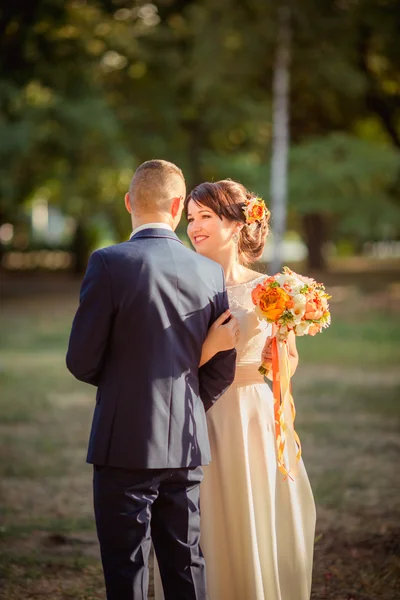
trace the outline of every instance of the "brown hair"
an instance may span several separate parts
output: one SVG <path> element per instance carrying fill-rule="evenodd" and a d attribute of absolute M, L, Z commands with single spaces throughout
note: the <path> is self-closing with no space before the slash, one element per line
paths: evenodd
<path fill-rule="evenodd" d="M 137 169 L 130 183 L 129 192 L 130 201 L 132 208 L 139 211 L 146 210 L 167 210 L 171 200 L 177 192 L 181 190 L 182 184 L 185 185 L 185 180 L 182 171 L 174 164 L 164 160 L 154 159 L 142 163 Z"/>
<path fill-rule="evenodd" d="M 241 184 L 229 179 L 225 179 L 214 183 L 206 182 L 195 187 L 186 198 L 184 207 L 186 218 L 188 214 L 188 205 L 190 200 L 207 207 L 217 214 L 220 218 L 224 217 L 230 221 L 243 223 L 244 225 L 239 233 L 238 250 L 240 262 L 247 264 L 254 262 L 260 258 L 262 254 L 269 229 L 268 225 L 270 216 L 267 210 L 263 221 L 248 225 L 243 210 L 246 201 L 256 196 L 249 191 Z"/>

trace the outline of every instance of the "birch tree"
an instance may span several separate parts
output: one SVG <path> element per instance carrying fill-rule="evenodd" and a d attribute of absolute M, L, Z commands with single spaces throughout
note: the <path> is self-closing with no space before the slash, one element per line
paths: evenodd
<path fill-rule="evenodd" d="M 272 130 L 271 191 L 272 225 L 273 239 L 273 258 L 271 268 L 272 273 L 276 272 L 282 267 L 284 234 L 286 230 L 287 210 L 287 195 L 289 132 L 289 94 L 291 43 L 290 10 L 288 6 L 281 6 L 278 13 L 278 31 L 276 52 L 273 77 L 273 107 Z"/>

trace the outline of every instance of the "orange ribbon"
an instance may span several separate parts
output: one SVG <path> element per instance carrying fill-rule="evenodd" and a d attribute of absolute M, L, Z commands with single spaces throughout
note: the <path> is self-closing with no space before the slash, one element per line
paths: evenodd
<path fill-rule="evenodd" d="M 300 440 L 294 429 L 294 424 L 296 413 L 294 401 L 291 392 L 289 355 L 287 342 L 278 342 L 275 335 L 272 340 L 272 363 L 273 383 L 272 388 L 274 400 L 275 435 L 277 447 L 277 460 L 279 470 L 287 477 L 293 480 L 296 470 L 291 469 L 290 464 L 294 462 L 296 467 L 301 457 L 301 447 Z M 297 450 L 294 445 L 287 441 L 287 430 L 292 430 L 294 440 L 297 445 Z"/>

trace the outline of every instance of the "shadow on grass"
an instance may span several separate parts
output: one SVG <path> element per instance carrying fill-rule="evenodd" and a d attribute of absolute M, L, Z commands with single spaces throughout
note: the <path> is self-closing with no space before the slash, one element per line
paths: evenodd
<path fill-rule="evenodd" d="M 313 578 L 313 592 L 311 598 L 317 600 L 394 600 L 397 596 L 400 583 L 400 528 L 395 528 L 387 531 L 383 525 L 382 531 L 372 535 L 362 532 L 355 534 L 350 534 L 344 530 L 329 530 L 320 535 L 315 547 L 315 554 Z"/>

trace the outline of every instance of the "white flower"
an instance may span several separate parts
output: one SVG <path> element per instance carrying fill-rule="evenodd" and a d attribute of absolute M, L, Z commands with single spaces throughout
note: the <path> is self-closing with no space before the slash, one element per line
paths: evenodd
<path fill-rule="evenodd" d="M 301 322 L 295 326 L 295 334 L 299 336 L 307 335 L 310 327 L 310 323 L 306 322 L 307 321 L 303 321 Z"/>
<path fill-rule="evenodd" d="M 302 294 L 297 294 L 292 297 L 294 304 L 294 305 L 290 310 L 290 311 L 293 315 L 295 319 L 296 323 L 299 323 L 303 317 L 305 313 L 306 299 L 304 295 Z"/>
<path fill-rule="evenodd" d="M 298 283 L 297 279 L 291 276 L 287 282 L 287 283 L 290 287 L 292 290 L 297 288 L 299 284 Z"/>
<path fill-rule="evenodd" d="M 298 294 L 300 293 L 293 295 L 293 301 L 295 305 L 301 305 L 305 306 L 306 304 L 306 296 L 303 294 Z"/>
<path fill-rule="evenodd" d="M 275 278 L 275 279 L 279 284 L 281 287 L 286 283 L 288 283 L 290 279 L 292 279 L 291 275 L 279 273 Z"/>
<path fill-rule="evenodd" d="M 322 323 L 322 327 L 324 328 L 328 327 L 331 323 L 331 316 L 330 314 L 323 318 Z"/>
<path fill-rule="evenodd" d="M 293 315 L 296 322 L 296 323 L 300 323 L 305 313 L 305 305 L 301 304 L 295 304 L 290 310 L 290 311 Z"/>
<path fill-rule="evenodd" d="M 291 296 L 299 294 L 301 289 L 304 285 L 301 280 L 292 274 L 281 273 L 276 276 L 275 279 L 281 287 L 285 286 L 284 290 L 288 291 L 288 288 L 292 291 L 288 292 Z"/>
<path fill-rule="evenodd" d="M 304 294 L 300 294 L 300 290 L 301 290 L 303 286 L 304 285 L 297 282 L 296 281 L 296 285 L 293 285 L 292 288 L 292 294 L 295 296 L 300 296 L 304 297 Z"/>

